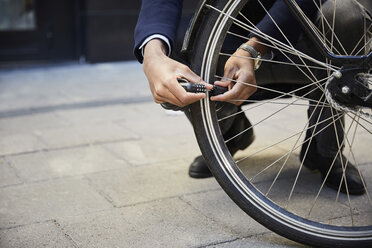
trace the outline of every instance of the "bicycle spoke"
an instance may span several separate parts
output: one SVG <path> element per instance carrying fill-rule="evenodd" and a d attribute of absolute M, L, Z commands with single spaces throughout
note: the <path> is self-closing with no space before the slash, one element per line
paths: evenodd
<path fill-rule="evenodd" d="M 324 97 L 324 93 L 320 98 L 316 106 L 312 112 L 300 135 L 298 137 L 290 152 L 287 156 L 286 159 L 280 169 L 266 194 L 266 195 L 269 193 L 271 189 L 274 185 L 281 172 L 285 166 L 286 163 L 290 156 L 294 150 L 299 140 L 303 133 L 303 132 L 307 130 L 306 128 L 309 124 L 309 122 L 313 115 L 315 114 L 316 110 L 320 103 L 322 98 Z M 301 163 L 300 166 L 299 171 L 295 180 L 294 186 L 293 186 L 289 196 L 288 201 L 289 202 L 293 192 L 300 171 L 302 167 L 303 163 Z M 309 144 L 310 144 L 311 141 L 314 135 L 314 133 L 318 124 L 321 113 L 322 113 L 323 107 L 322 107 L 320 112 L 321 112 L 318 117 L 315 128 L 313 130 L 311 138 Z M 309 145 L 308 145 L 306 149 L 305 156 L 303 157 L 306 157 L 307 151 L 309 149 Z"/>
<path fill-rule="evenodd" d="M 209 4 L 206 4 L 205 6 L 216 11 L 217 12 L 231 19 L 236 22 L 243 28 L 251 32 L 260 36 L 263 36 L 271 41 L 275 41 L 275 44 L 279 44 L 284 47 L 288 49 L 292 49 L 291 47 L 271 37 L 270 37 L 258 30 L 253 28 L 245 23 L 244 23 L 232 16 L 228 15 L 222 11 Z M 295 52 L 303 56 L 307 57 L 307 59 L 319 65 L 329 69 L 335 72 L 338 72 L 336 71 L 338 70 L 333 67 L 331 67 L 325 63 L 315 59 L 301 52 L 296 49 L 294 49 Z"/>
<path fill-rule="evenodd" d="M 322 183 L 315 198 L 311 207 L 308 214 L 307 218 L 309 218 L 318 198 L 320 194 L 331 171 L 333 167 L 335 162 L 341 151 L 340 147 L 335 155 L 333 160 Z M 350 126 L 345 135 L 347 135 L 349 133 L 351 126 Z M 341 114 L 341 117 L 338 117 L 337 120 L 341 118 L 342 116 Z M 343 144 L 345 140 L 343 140 L 342 143 Z"/>
<path fill-rule="evenodd" d="M 349 190 L 346 177 L 346 170 L 348 163 L 348 159 L 344 164 L 343 158 L 343 154 L 342 154 L 345 141 L 347 138 L 348 133 L 351 128 L 352 125 L 350 125 L 350 126 L 347 133 L 346 133 L 341 145 L 340 143 L 338 135 L 338 131 L 339 132 L 336 126 L 336 122 L 334 120 L 333 122 L 333 126 L 336 138 L 336 140 L 338 147 L 338 152 L 340 159 L 342 170 L 342 175 L 337 194 L 336 198 L 336 202 L 337 202 L 338 196 L 341 190 L 342 185 L 342 181 L 344 181 L 345 185 L 346 193 L 348 200 L 349 207 L 350 211 L 350 214 L 352 222 L 352 226 L 354 226 L 354 220 L 353 216 L 351 203 L 350 198 Z M 331 113 L 333 119 L 334 117 L 333 110 L 331 107 Z"/>
<path fill-rule="evenodd" d="M 287 202 L 288 205 L 289 203 L 296 185 L 302 168 L 309 149 L 312 141 L 315 136 L 314 134 L 318 125 L 319 125 L 321 115 L 322 115 L 324 107 L 322 107 L 319 113 L 315 124 L 311 135 L 305 151 L 304 156 L 302 160 L 299 168 L 293 185 L 290 192 Z M 307 119 L 309 120 L 308 123 L 310 123 L 310 120 L 312 117 L 316 112 L 316 108 L 314 108 L 314 109 L 311 114 L 311 116 Z M 324 94 L 320 97 L 319 102 L 325 97 Z M 334 121 L 333 115 L 332 117 L 333 121 Z"/>
<path fill-rule="evenodd" d="M 261 44 L 267 47 L 275 49 L 283 53 L 287 53 L 298 56 L 298 55 L 290 50 L 281 48 L 277 46 L 274 46 L 268 43 L 263 42 L 258 40 L 255 40 L 256 43 Z M 227 31 L 227 34 L 229 34 L 243 39 L 247 41 L 251 39 L 247 37 L 246 37 L 230 31 Z M 270 60 L 264 59 L 260 59 L 263 61 L 274 63 L 278 63 L 287 64 L 293 66 L 295 66 L 291 63 L 280 61 Z M 323 67 L 316 66 L 312 66 L 308 65 L 309 68 L 319 70 L 327 70 L 327 68 Z M 296 64 L 300 67 L 305 67 L 305 65 L 301 64 Z M 227 53 L 219 53 L 221 54 L 228 55 Z M 336 66 L 335 69 L 338 69 Z"/>
<path fill-rule="evenodd" d="M 316 102 L 315 100 L 301 96 L 294 95 L 293 93 L 288 93 L 277 90 L 262 86 L 245 82 L 236 80 L 235 79 L 223 77 L 215 75 L 216 78 L 228 80 L 236 83 L 240 83 L 248 86 L 253 87 L 271 92 L 282 94 L 282 96 L 290 96 L 296 98 L 298 98 L 302 100 L 306 100 L 312 102 Z M 326 78 L 318 81 L 315 81 L 314 83 L 306 85 L 306 87 L 309 87 L 316 84 L 316 85 L 320 84 L 321 80 L 322 81 L 328 80 Z M 324 104 L 326 104 L 329 106 L 331 106 L 327 103 Z"/>
<path fill-rule="evenodd" d="M 266 8 L 264 6 L 260 0 L 258 0 L 259 3 L 266 13 L 267 17 L 268 15 L 272 21 L 281 34 L 285 39 L 286 41 L 289 45 L 294 51 L 297 51 L 282 30 L 277 23 L 273 18 Z M 310 68 L 306 67 L 309 73 L 310 73 L 314 80 L 316 80 L 316 78 L 312 71 L 311 72 Z M 306 64 L 303 59 L 302 57 L 297 55 L 299 53 L 296 53 L 296 54 L 303 64 L 304 65 L 306 66 Z M 290 58 L 286 56 L 288 60 Z M 291 63 L 292 62 L 291 59 L 290 59 Z"/>
<path fill-rule="evenodd" d="M 241 113 L 246 112 L 253 109 L 257 108 L 265 104 L 265 102 L 260 102 L 260 103 L 247 109 L 239 111 L 235 113 L 229 115 L 222 118 L 218 119 L 218 123 L 219 122 L 232 117 Z M 314 89 L 307 92 L 307 93 L 301 96 L 302 98 L 300 99 L 304 99 L 303 97 L 310 94 L 312 92 L 317 89 Z M 286 95 L 282 95 L 277 97 L 276 97 L 271 100 L 277 100 L 285 96 Z M 312 85 L 307 85 L 305 86 L 304 86 L 299 89 L 298 90 L 304 89 L 311 86 Z M 295 90 L 288 93 L 286 94 L 291 94 L 295 92 L 296 90 Z M 314 101 L 311 99 L 306 99 L 306 100 L 310 101 Z M 293 97 L 297 98 L 296 94 L 295 96 L 294 94 Z M 330 107 L 330 105 L 327 106 Z M 293 95 L 289 95 L 291 96 Z M 293 101 L 292 103 L 294 103 Z"/>
<path fill-rule="evenodd" d="M 372 43 L 372 38 L 368 40 L 368 42 L 363 45 L 355 54 L 357 54 L 361 53 L 363 49 L 365 49 L 365 53 L 368 53 L 367 46 L 370 45 L 371 41 Z"/>
<path fill-rule="evenodd" d="M 367 54 L 368 53 L 367 49 L 366 49 L 368 45 L 372 42 L 372 38 L 370 38 L 367 42 L 367 36 L 365 33 L 356 44 L 355 46 L 351 52 L 352 55 L 357 55 L 363 51 L 364 50 L 365 50 L 364 54 Z M 361 42 L 363 42 L 364 40 L 364 45 L 362 45 L 362 46 L 356 53 L 355 50 L 357 49 Z M 368 28 L 369 30 L 372 26 L 372 23 Z"/>
<path fill-rule="evenodd" d="M 314 107 L 318 105 L 312 104 L 295 104 L 297 103 L 290 104 L 281 102 L 266 100 L 251 100 L 247 99 L 247 100 L 238 99 L 234 99 L 230 101 L 233 101 L 238 102 L 255 103 L 260 103 L 278 105 L 285 105 L 298 106 L 302 106 L 307 107 L 312 106 Z M 324 104 L 320 106 L 322 106 L 330 108 L 331 107 L 327 104 Z M 240 111 L 238 112 L 242 112 L 244 111 Z"/>
<path fill-rule="evenodd" d="M 258 0 L 259 3 L 264 10 L 267 16 L 269 16 L 272 21 L 276 27 L 285 39 L 289 46 L 295 53 L 295 54 L 300 60 L 306 68 L 309 73 L 310 73 L 311 77 L 300 68 L 297 65 L 296 67 L 312 82 L 317 79 L 313 73 L 307 65 L 303 59 L 300 55 L 300 53 L 295 49 L 293 45 L 289 40 L 282 30 L 278 25 L 276 21 L 275 21 L 267 10 L 261 2 L 262 1 Z M 286 54 L 282 52 L 281 52 L 289 61 L 295 65 L 296 65 L 292 59 Z M 248 18 L 246 17 L 241 13 L 240 13 L 243 17 L 245 19 L 249 22 Z M 276 47 L 278 46 L 274 43 L 272 44 Z"/>
<path fill-rule="evenodd" d="M 284 34 L 281 29 L 277 24 L 275 20 L 274 20 L 266 9 L 263 5 L 260 0 L 257 0 L 265 11 L 267 16 L 269 16 L 272 21 L 279 31 L 283 36 L 289 45 L 290 47 L 295 53 L 294 55 L 296 55 L 300 60 L 303 64 L 303 65 L 307 70 L 310 74 L 310 76 L 297 65 L 288 55 L 280 50 L 279 50 L 286 58 L 289 61 L 294 65 L 295 65 L 300 72 L 304 75 L 312 82 L 315 82 L 313 81 L 317 79 L 316 78 L 314 74 L 310 69 L 303 59 L 300 55 L 300 54 L 294 47 L 288 39 Z M 248 22 L 250 22 L 248 18 L 246 17 L 240 12 L 239 14 Z M 272 43 L 276 49 L 278 47 L 277 44 L 273 43 Z M 323 91 L 324 91 L 324 89 L 320 89 Z"/>
<path fill-rule="evenodd" d="M 359 166 L 359 165 L 356 159 L 353 151 L 352 148 L 355 140 L 357 128 L 359 127 L 359 121 L 355 119 L 357 118 L 360 119 L 360 116 L 354 116 L 354 117 L 350 125 L 351 126 L 354 122 L 356 124 L 354 131 L 351 143 L 347 137 L 347 135 L 345 136 L 347 145 L 348 145 L 349 151 L 347 158 L 351 155 L 354 161 L 356 169 L 358 170 L 358 173 L 361 179 L 363 186 L 366 191 L 366 194 L 369 202 L 372 208 L 372 203 L 371 198 L 369 194 L 368 189 L 366 185 L 363 177 L 360 171 Z M 345 128 L 341 122 L 342 128 L 343 129 Z M 337 196 L 338 198 L 338 195 Z"/>
<path fill-rule="evenodd" d="M 367 129 L 366 127 L 359 122 L 358 124 L 361 126 L 359 127 L 361 127 L 370 134 L 372 134 L 372 130 Z M 372 124 L 371 122 L 361 116 L 359 116 L 360 118 L 361 119 L 370 124 Z M 351 118 L 352 118 L 349 113 L 346 113 L 346 115 L 347 115 Z"/>
<path fill-rule="evenodd" d="M 283 107 L 271 114 L 270 115 L 259 122 L 255 124 L 256 125 L 270 118 L 275 115 L 279 112 L 289 107 L 290 105 L 291 107 L 291 104 L 287 104 L 289 105 Z M 227 143 L 232 140 L 241 135 L 252 128 L 253 128 L 254 125 L 253 124 L 252 126 L 242 131 L 230 138 L 225 141 L 225 143 Z M 300 99 L 296 99 L 294 102 L 298 101 Z"/>
<path fill-rule="evenodd" d="M 339 186 L 335 202 L 337 202 L 341 189 L 342 185 L 342 181 L 344 181 L 347 194 L 350 212 L 351 219 L 352 223 L 352 226 L 354 226 L 354 221 L 352 209 L 352 206 L 349 193 L 347 181 L 346 176 L 346 170 L 349 164 L 349 158 L 350 154 L 352 151 L 351 146 L 347 157 L 346 158 L 345 166 L 341 169 L 343 169 L 343 174 L 339 184 Z M 355 125 L 355 127 L 352 140 L 351 145 L 353 144 L 355 140 L 355 136 L 357 128 L 357 125 Z M 350 143 L 348 141 L 347 134 L 345 137 L 346 143 Z M 354 121 L 354 119 L 350 125 L 350 130 Z M 343 160 L 342 156 L 341 155 L 340 159 Z M 357 167 L 357 164 L 356 165 Z"/>
<path fill-rule="evenodd" d="M 309 98 L 303 97 L 307 95 L 308 95 L 312 92 L 316 90 L 317 89 L 313 89 L 309 91 L 305 94 L 301 96 L 294 95 L 295 92 L 310 87 L 314 84 L 317 83 L 319 83 L 324 80 L 320 80 L 316 82 L 315 83 L 304 86 L 298 89 L 292 91 L 288 93 L 283 92 L 264 87 L 256 85 L 250 84 L 248 85 L 254 87 L 255 87 L 266 90 L 272 92 L 281 94 L 283 95 L 274 98 L 271 100 L 276 100 L 281 98 L 285 96 L 290 96 L 298 99 L 299 100 L 306 100 L 310 102 L 316 102 L 314 103 L 318 102 L 314 100 Z M 246 110 L 243 110 L 224 117 L 217 120 L 220 121 L 227 119 L 243 112 L 249 111 L 250 110 L 254 108 L 260 107 L 262 105 L 266 103 L 264 102 L 261 103 Z M 234 82 L 239 83 L 238 81 L 231 79 L 227 79 Z M 216 75 L 215 75 L 215 77 L 223 79 L 221 78 L 224 78 Z M 328 103 L 324 103 L 329 107 L 331 106 Z M 291 104 L 295 102 L 290 103 Z"/>
<path fill-rule="evenodd" d="M 329 41 L 325 36 L 325 27 L 323 26 L 323 36 L 325 41 L 333 46 L 333 39 L 335 39 L 337 41 L 344 53 L 344 55 L 349 55 L 346 51 L 340 40 L 334 31 L 334 27 L 335 17 L 336 6 L 334 6 L 333 21 L 332 26 L 330 25 L 328 21 L 325 17 L 321 8 L 316 4 L 314 0 L 313 1 L 318 10 L 318 13 L 320 13 L 323 25 L 325 24 L 327 25 L 329 31 L 330 30 L 332 34 L 332 41 Z M 342 55 L 341 54 L 338 50 L 333 47 L 333 48 L 338 55 Z M 314 26 L 315 30 L 318 30 L 310 20 L 308 23 L 313 26 Z M 322 6 L 322 3 L 319 4 Z M 334 1 L 335 3 L 338 1 Z M 332 52 L 332 49 L 331 50 Z"/>
<path fill-rule="evenodd" d="M 238 160 L 234 161 L 237 163 L 239 163 L 255 155 L 268 149 L 286 141 L 302 133 L 302 131 L 301 131 L 294 134 L 273 144 L 255 152 Z M 318 123 L 319 124 L 323 123 L 331 119 L 331 117 L 328 118 Z M 307 128 L 312 128 L 317 124 L 315 124 L 309 127 Z M 301 145 L 306 141 L 308 141 L 310 138 L 306 140 L 305 140 Z M 325 129 L 324 127 L 321 131 Z M 295 147 L 298 148 L 299 146 Z M 318 131 L 317 134 L 319 133 Z"/>
<path fill-rule="evenodd" d="M 238 163 L 256 154 L 281 143 L 301 133 L 302 131 L 299 132 L 294 134 L 288 137 L 267 147 L 249 155 L 235 162 Z M 289 152 L 287 152 L 269 165 L 259 172 L 254 176 L 250 178 L 249 177 L 249 181 L 252 181 L 258 176 L 264 172 L 272 167 L 273 165 L 284 157 L 288 155 Z M 314 134 L 314 137 L 333 124 L 331 123 L 329 124 Z M 303 145 L 303 144 L 311 139 L 311 137 L 306 139 L 301 144 L 295 147 L 295 149 L 296 149 Z M 320 123 L 327 121 L 331 119 L 331 117 L 329 117 L 329 118 L 322 121 Z M 338 117 L 341 118 L 342 116 Z M 315 125 L 311 126 L 312 127 Z"/>
<path fill-rule="evenodd" d="M 322 68 L 314 66 L 304 65 L 302 64 L 292 63 L 281 61 L 273 60 L 269 59 L 265 59 L 261 58 L 260 60 L 263 62 L 265 62 L 279 64 L 291 66 L 298 67 L 303 67 L 312 69 L 327 70 L 326 68 Z M 231 57 L 235 57 L 247 59 L 251 60 L 255 60 L 256 59 L 251 57 L 245 56 L 240 56 L 227 53 L 220 52 L 220 55 Z"/>
<path fill-rule="evenodd" d="M 216 160 L 220 166 L 215 168 L 221 176 L 218 180 L 228 179 L 234 186 L 233 190 L 235 194 L 255 203 L 253 209 L 262 206 L 270 210 L 264 212 L 265 216 L 273 214 L 281 220 L 281 213 L 290 221 L 289 226 L 313 233 L 313 230 L 304 228 L 303 224 L 316 228 L 316 223 L 324 223 L 320 230 L 328 230 L 327 237 L 332 237 L 335 230 L 342 239 L 344 231 L 348 236 L 359 227 L 367 228 L 369 236 L 372 231 L 369 227 L 372 223 L 369 217 L 372 212 L 372 197 L 369 193 L 371 171 L 369 167 L 368 147 L 363 147 L 363 142 L 370 142 L 372 119 L 372 111 L 368 108 L 348 104 L 331 95 L 332 91 L 326 85 L 329 80 L 339 75 L 342 60 L 330 60 L 307 43 L 313 38 L 295 41 L 287 37 L 280 21 L 274 19 L 272 4 L 261 0 L 254 1 L 254 6 L 260 9 L 257 13 L 242 1 L 238 0 L 225 5 L 217 5 L 213 1 L 206 4 L 208 15 L 212 16 L 216 23 L 208 28 L 209 35 L 202 39 L 206 42 L 204 56 L 200 66 L 201 76 L 209 82 L 216 80 L 255 88 L 257 92 L 246 100 L 244 96 L 229 100 L 230 103 L 238 104 L 252 103 L 233 113 L 226 107 L 232 105 L 211 101 L 208 97 L 200 104 L 202 124 L 196 130 L 202 130 L 202 137 L 206 136 L 212 150 L 207 158 L 212 161 Z M 337 57 L 350 56 L 352 61 L 359 56 L 365 56 L 363 52 L 371 50 L 372 36 L 367 32 L 372 26 L 369 20 L 357 19 L 365 25 L 354 29 L 350 34 L 365 32 L 355 37 L 351 37 L 344 42 L 348 35 L 341 32 L 349 30 L 350 26 L 341 27 L 343 10 L 340 1 L 313 0 L 305 4 L 316 4 L 317 16 L 311 14 L 311 18 L 299 9 L 299 15 L 311 32 L 310 34 L 323 43 L 326 52 Z M 242 43 L 247 41 L 262 45 L 270 51 L 263 56 L 262 63 L 266 67 L 256 73 L 258 85 L 223 76 L 223 62 L 234 57 L 253 60 L 250 56 L 236 56 L 232 45 Z M 311 185 L 314 176 L 304 169 L 311 166 L 311 160 L 317 161 L 317 153 L 328 152 L 327 147 L 335 157 L 327 158 L 325 168 L 321 168 L 322 178 L 314 189 Z M 233 157 L 235 152 L 228 151 L 231 145 L 241 140 L 251 128 L 255 130 L 256 136 L 261 138 Z M 357 169 L 367 196 L 353 196 L 354 192 L 348 188 L 354 185 L 350 179 L 349 171 Z M 272 38 L 257 28 L 256 24 L 263 15 L 273 26 L 276 35 Z M 242 114 L 250 117 L 250 126 L 235 128 L 235 117 Z M 332 178 L 335 191 L 326 189 L 325 185 L 336 167 L 339 172 L 336 181 Z M 360 86 L 371 88 L 372 79 L 365 75 L 361 75 Z M 260 83 L 260 76 L 265 73 L 264 69 L 273 69 L 272 73 L 264 75 L 265 83 Z M 296 12 L 300 4 L 297 0 L 289 0 Z M 298 115 L 296 111 L 305 111 L 307 107 L 307 119 L 302 121 L 303 113 Z M 298 84 L 283 87 L 275 82 Z M 315 232 L 314 237 L 321 236 L 324 232 Z M 347 228 L 334 230 L 332 226 Z M 287 215 L 288 211 L 299 217 Z M 279 124 L 278 130 L 271 129 Z M 198 46 L 197 52 L 205 46 Z M 289 74 L 281 78 L 281 73 Z M 261 39 L 249 39 L 253 36 Z M 270 76 L 276 77 L 270 82 Z M 261 135 L 268 138 L 263 141 Z M 350 18 L 355 17 L 350 11 Z M 351 3 L 344 0 L 346 5 Z M 240 206 L 245 202 L 238 202 Z"/>

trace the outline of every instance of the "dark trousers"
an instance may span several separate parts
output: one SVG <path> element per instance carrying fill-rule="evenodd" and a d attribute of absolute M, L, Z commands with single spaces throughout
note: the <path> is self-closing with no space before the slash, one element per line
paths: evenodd
<path fill-rule="evenodd" d="M 319 28 L 322 24 L 321 19 L 322 15 L 331 23 L 335 12 L 335 32 L 346 52 L 351 52 L 364 33 L 364 27 L 372 24 L 370 16 L 364 8 L 355 0 L 337 0 L 336 9 L 334 13 L 334 8 L 335 0 L 327 0 L 322 7 L 322 13 L 318 13 L 313 21 Z M 315 91 L 305 96 L 313 100 L 308 109 L 309 125 L 308 123 L 307 137 L 317 134 L 311 141 L 316 143 L 317 152 L 323 156 L 334 156 L 339 150 L 344 138 L 344 116 L 333 123 L 333 116 L 339 114 L 338 110 L 328 107 L 316 107 L 313 101 L 325 100 L 323 92 L 315 86 L 310 89 Z M 256 79 L 258 84 L 267 87 L 275 87 L 275 85 L 290 84 L 303 86 L 312 82 L 308 78 L 295 67 L 286 65 L 264 62 L 258 71 L 256 71 Z M 294 45 L 297 49 L 318 59 L 322 60 L 320 55 L 305 34 L 301 34 L 299 39 Z M 222 111 L 218 112 L 219 117 L 231 114 L 241 109 L 234 105 L 226 103 L 218 103 L 219 107 Z M 227 52 L 233 53 L 243 40 L 233 39 L 225 43 L 223 49 Z M 234 116 L 227 121 L 221 122 L 220 127 L 223 134 L 231 128 L 234 123 Z M 284 61 L 288 59 L 278 51 L 273 50 L 274 56 L 273 60 Z M 313 70 L 314 75 L 319 79 L 327 77 L 324 70 Z M 219 75 L 223 75 L 224 60 L 220 60 L 218 67 Z M 332 33 L 325 24 L 325 34 L 330 41 Z M 185 22 L 181 22 L 179 33 L 184 35 L 185 26 Z M 342 51 L 342 49 L 335 41 L 335 47 L 338 51 Z M 182 44 L 180 39 L 176 44 L 176 53 L 177 51 L 177 44 Z M 185 111 L 186 115 L 190 118 L 189 112 Z M 184 37 L 180 34 L 179 37 Z"/>

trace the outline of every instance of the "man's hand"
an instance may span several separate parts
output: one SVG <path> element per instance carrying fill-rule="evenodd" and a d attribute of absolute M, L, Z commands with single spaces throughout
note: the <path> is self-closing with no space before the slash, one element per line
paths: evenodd
<path fill-rule="evenodd" d="M 144 54 L 143 70 L 148 80 L 155 103 L 162 103 L 167 102 L 176 105 L 180 107 L 184 107 L 190 104 L 206 97 L 206 93 L 187 93 L 177 81 L 178 78 L 184 78 L 193 83 L 204 83 L 209 91 L 213 86 L 202 81 L 200 77 L 195 74 L 190 68 L 166 56 L 166 47 L 162 40 L 157 39 L 153 39 L 146 44 Z"/>
<path fill-rule="evenodd" d="M 257 89 L 256 84 L 257 86 L 254 70 L 254 61 L 251 57 L 250 53 L 242 49 L 238 49 L 227 61 L 225 65 L 223 79 L 220 81 L 216 81 L 215 84 L 224 87 L 228 87 L 229 91 L 221 95 L 211 97 L 211 100 L 216 101 L 224 101 L 232 103 L 236 105 L 240 105 L 254 93 L 255 93 Z M 247 43 L 254 47 L 263 54 L 265 53 L 266 49 L 264 46 L 260 46 L 256 41 L 259 39 L 253 38 Z"/>

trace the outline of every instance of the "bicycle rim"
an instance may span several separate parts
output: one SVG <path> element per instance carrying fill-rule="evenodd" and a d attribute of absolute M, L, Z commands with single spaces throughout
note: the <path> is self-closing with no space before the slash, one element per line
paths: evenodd
<path fill-rule="evenodd" d="M 371 158 L 364 146 L 372 143 L 371 130 L 372 122 L 368 117 L 369 109 L 363 109 L 360 113 L 342 109 L 347 119 L 344 128 L 346 135 L 344 141 L 339 141 L 338 145 L 346 147 L 343 152 L 348 161 L 352 161 L 364 178 L 366 193 L 360 196 L 340 193 L 340 189 L 334 190 L 327 188 L 324 181 L 319 175 L 309 171 L 298 158 L 306 132 L 310 128 L 305 114 L 308 104 L 321 104 L 331 106 L 325 96 L 322 101 L 312 102 L 308 98 L 296 96 L 296 90 L 281 93 L 276 98 L 259 102 L 254 102 L 242 109 L 250 119 L 256 134 L 256 142 L 244 151 L 238 153 L 233 157 L 225 145 L 231 140 L 224 140 L 219 124 L 224 117 L 217 117 L 215 104 L 208 99 L 193 105 L 192 113 L 197 122 L 195 131 L 203 154 L 209 162 L 213 164 L 211 170 L 223 188 L 240 207 L 263 225 L 284 236 L 303 243 L 319 246 L 337 245 L 347 247 L 372 245 L 372 206 L 370 192 L 372 187 Z M 248 1 L 216 1 L 215 5 L 208 5 L 211 19 L 205 24 L 206 28 L 210 27 L 209 36 L 205 39 L 206 43 L 201 48 L 204 52 L 197 68 L 205 81 L 210 82 L 220 78 L 217 67 L 218 61 L 224 54 L 221 50 L 225 38 L 230 35 L 239 36 L 231 31 L 233 26 L 247 27 L 244 16 L 239 19 L 240 11 Z M 309 58 L 301 53 L 300 58 L 301 63 L 293 66 L 305 69 L 307 77 L 312 77 L 310 67 L 323 67 L 327 72 L 325 77 L 330 78 L 337 67 L 329 61 L 321 61 L 317 58 Z M 365 45 L 355 45 L 354 54 L 368 53 L 370 49 L 366 29 L 365 36 L 360 39 Z M 344 46 L 336 45 L 338 37 L 334 37 L 326 43 L 335 54 L 347 55 L 340 50 L 345 50 Z M 273 41 L 274 45 L 282 47 L 285 54 L 297 55 L 300 51 L 277 42 Z M 341 116 L 335 112 L 332 117 L 333 123 Z M 274 123 L 282 122 L 289 126 L 282 128 Z M 288 115 L 293 119 L 294 125 L 285 120 Z M 324 78 L 314 80 L 324 83 L 328 80 Z M 263 85 L 262 90 L 273 91 Z M 333 25 L 324 20 L 322 25 Z M 298 113 L 302 113 L 302 117 L 297 117 Z M 289 95 L 293 98 L 283 98 Z M 311 137 L 316 136 L 315 131 Z M 360 51 L 363 46 L 365 51 Z"/>

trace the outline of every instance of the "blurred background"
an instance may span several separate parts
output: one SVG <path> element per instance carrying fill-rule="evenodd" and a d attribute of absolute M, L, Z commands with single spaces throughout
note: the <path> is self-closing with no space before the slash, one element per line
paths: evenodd
<path fill-rule="evenodd" d="M 51 62 L 68 61 L 76 61 L 93 63 L 102 62 L 131 60 L 135 59 L 132 52 L 134 42 L 133 33 L 140 9 L 141 1 L 125 0 L 56 0 L 52 1 L 44 0 L 0 0 L 0 62 L 43 61 Z M 188 15 L 193 12 L 198 0 L 186 0 L 184 4 L 184 15 Z"/>
<path fill-rule="evenodd" d="M 134 29 L 140 9 L 141 1 L 123 0 L 57 0 L 53 1 L 43 0 L 0 0 L 0 62 L 39 61 L 55 62 L 62 61 L 74 61 L 94 63 L 101 62 L 131 60 L 135 59 L 132 53 Z M 183 15 L 189 15 L 193 12 L 198 0 L 186 0 L 184 4 Z M 370 0 L 358 0 L 369 8 L 372 4 Z"/>

